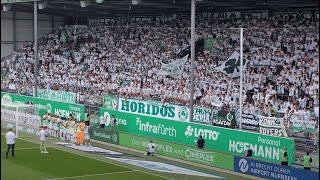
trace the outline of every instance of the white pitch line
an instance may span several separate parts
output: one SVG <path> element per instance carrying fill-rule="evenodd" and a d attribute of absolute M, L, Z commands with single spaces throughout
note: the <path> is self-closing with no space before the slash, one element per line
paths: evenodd
<path fill-rule="evenodd" d="M 129 173 L 137 171 L 138 170 L 131 170 L 127 171 L 113 172 L 106 173 L 96 174 L 85 175 L 77 176 L 64 177 L 60 178 L 45 179 L 48 180 L 53 180 L 68 179 L 78 178 L 85 177 L 98 176 L 107 175 L 114 174 Z"/>
<path fill-rule="evenodd" d="M 93 159 L 99 161 L 106 163 L 112 164 L 115 165 L 126 168 L 128 168 L 128 167 L 121 164 L 114 163 L 109 161 L 104 161 L 106 160 L 99 159 L 95 157 L 88 156 L 83 154 L 77 154 L 77 153 L 72 151 L 68 151 L 63 149 L 51 146 L 51 148 L 57 149 L 65 152 L 71 153 L 76 155 L 85 157 Z M 152 174 L 152 173 L 137 169 L 134 170 L 137 171 L 147 174 L 154 176 L 157 176 L 168 180 L 172 180 L 174 179 L 166 177 L 156 174 Z M 40 143 L 29 140 L 21 138 L 17 138 L 28 142 L 29 142 L 37 144 L 38 144 Z"/>
<path fill-rule="evenodd" d="M 29 148 L 21 148 L 13 149 L 16 151 L 17 150 L 21 150 L 34 149 L 40 149 L 40 147 L 31 147 Z M 8 149 L 3 149 L 5 150 L 0 150 L 2 151 L 6 151 Z"/>

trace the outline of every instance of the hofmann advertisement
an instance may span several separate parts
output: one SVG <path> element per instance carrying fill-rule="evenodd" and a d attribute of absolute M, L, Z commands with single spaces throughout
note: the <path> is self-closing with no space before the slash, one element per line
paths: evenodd
<path fill-rule="evenodd" d="M 241 157 L 237 157 L 236 155 L 234 163 L 234 171 L 237 172 L 245 174 L 263 178 L 265 179 L 282 180 L 315 180 L 319 179 L 319 173 L 314 171 L 306 170 L 300 168 L 296 168 L 288 166 L 284 166 L 276 164 L 269 163 L 252 159 Z"/>
<path fill-rule="evenodd" d="M 147 138 L 130 135 L 123 133 L 119 134 L 120 145 L 140 150 L 145 151 L 148 143 L 153 140 L 157 147 L 156 150 L 156 154 L 158 154 L 166 156 L 180 159 L 199 163 L 213 166 L 225 169 L 233 170 L 233 155 L 220 153 L 201 150 L 198 149 L 194 146 L 189 147 L 173 143 L 171 143 L 159 140 L 155 140 L 151 138 Z"/>
<path fill-rule="evenodd" d="M 70 114 L 75 114 L 76 119 L 79 120 L 83 120 L 84 118 L 85 109 L 84 105 L 60 102 L 38 98 L 33 97 L 29 96 L 19 95 L 11 93 L 7 93 L 1 92 L 1 101 L 13 102 L 22 103 L 33 103 L 39 111 L 39 115 L 42 116 L 46 113 L 48 112 L 59 116 L 68 118 Z"/>
<path fill-rule="evenodd" d="M 280 150 L 285 146 L 288 150 L 288 154 L 294 154 L 294 140 L 292 139 L 280 137 L 275 137 L 262 134 L 247 132 L 225 128 L 211 126 L 209 125 L 196 124 L 188 122 L 174 121 L 138 115 L 100 108 L 100 116 L 105 117 L 111 117 L 113 114 L 118 120 L 117 130 L 120 132 L 125 133 L 172 142 L 173 142 L 189 146 L 195 146 L 199 135 L 202 135 L 205 141 L 205 149 L 213 151 L 218 151 L 235 155 L 243 156 L 245 151 L 251 149 L 253 152 L 253 157 L 273 162 L 280 163 Z M 289 155 L 289 165 L 293 162 L 294 157 Z"/>

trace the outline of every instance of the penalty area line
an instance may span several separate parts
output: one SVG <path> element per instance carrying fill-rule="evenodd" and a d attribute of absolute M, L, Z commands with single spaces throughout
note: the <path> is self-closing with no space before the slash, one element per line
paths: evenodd
<path fill-rule="evenodd" d="M 35 149 L 40 149 L 40 147 L 31 147 L 29 148 L 20 148 L 14 149 L 15 151 L 18 150 L 22 150 Z M 2 152 L 7 151 L 7 149 L 3 149 L 3 150 L 0 151 Z"/>
<path fill-rule="evenodd" d="M 102 162 L 115 165 L 118 166 L 128 168 L 127 166 L 123 165 L 124 164 L 117 162 L 120 164 L 118 164 L 114 162 L 106 161 L 106 159 L 103 159 L 103 160 L 96 157 L 91 156 L 83 154 L 79 154 L 75 152 L 61 148 L 62 147 L 46 146 L 48 147 L 69 153 L 84 157 L 85 157 L 96 160 Z M 137 171 L 145 174 L 149 174 L 149 175 L 161 177 L 161 178 L 169 180 L 173 180 L 174 179 L 170 178 L 157 174 L 153 174 L 153 173 L 138 169 L 134 169 L 132 170 Z M 38 142 L 26 139 L 20 137 L 17 139 L 20 139 L 24 141 L 36 144 L 40 144 Z M 131 167 L 130 169 L 132 169 Z"/>
<path fill-rule="evenodd" d="M 67 179 L 80 178 L 85 177 L 100 176 L 113 174 L 117 174 L 128 173 L 137 172 L 137 170 L 129 170 L 127 171 L 111 172 L 107 173 L 93 174 L 83 175 L 79 176 L 75 176 L 65 177 L 57 178 L 45 179 L 48 180 L 56 180 Z"/>

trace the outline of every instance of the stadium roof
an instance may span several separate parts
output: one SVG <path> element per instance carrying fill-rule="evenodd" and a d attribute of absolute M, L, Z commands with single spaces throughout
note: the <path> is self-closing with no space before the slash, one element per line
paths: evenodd
<path fill-rule="evenodd" d="M 91 4 L 84 8 L 80 7 L 79 0 L 48 0 L 48 6 L 44 9 L 38 12 L 42 13 L 69 16 L 76 16 L 78 10 L 80 16 L 107 16 L 119 14 L 125 14 L 129 13 L 136 14 L 157 14 L 190 11 L 190 0 L 136 0 L 141 2 L 136 5 L 132 5 L 132 0 L 105 0 L 99 4 L 94 1 L 96 0 L 91 0 Z M 284 8 L 288 9 L 293 8 L 319 8 L 319 0 L 197 0 L 197 11 L 217 11 L 215 12 L 224 11 L 245 10 L 268 9 L 275 9 Z M 14 4 L 11 9 L 12 10 L 28 12 L 33 12 L 33 2 L 29 2 L 25 3 Z"/>

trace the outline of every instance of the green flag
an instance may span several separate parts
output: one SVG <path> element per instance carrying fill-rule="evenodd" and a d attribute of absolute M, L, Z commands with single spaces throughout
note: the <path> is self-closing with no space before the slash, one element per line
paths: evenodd
<path fill-rule="evenodd" d="M 204 49 L 207 50 L 211 50 L 216 40 L 213 38 L 205 38 L 204 41 Z"/>

